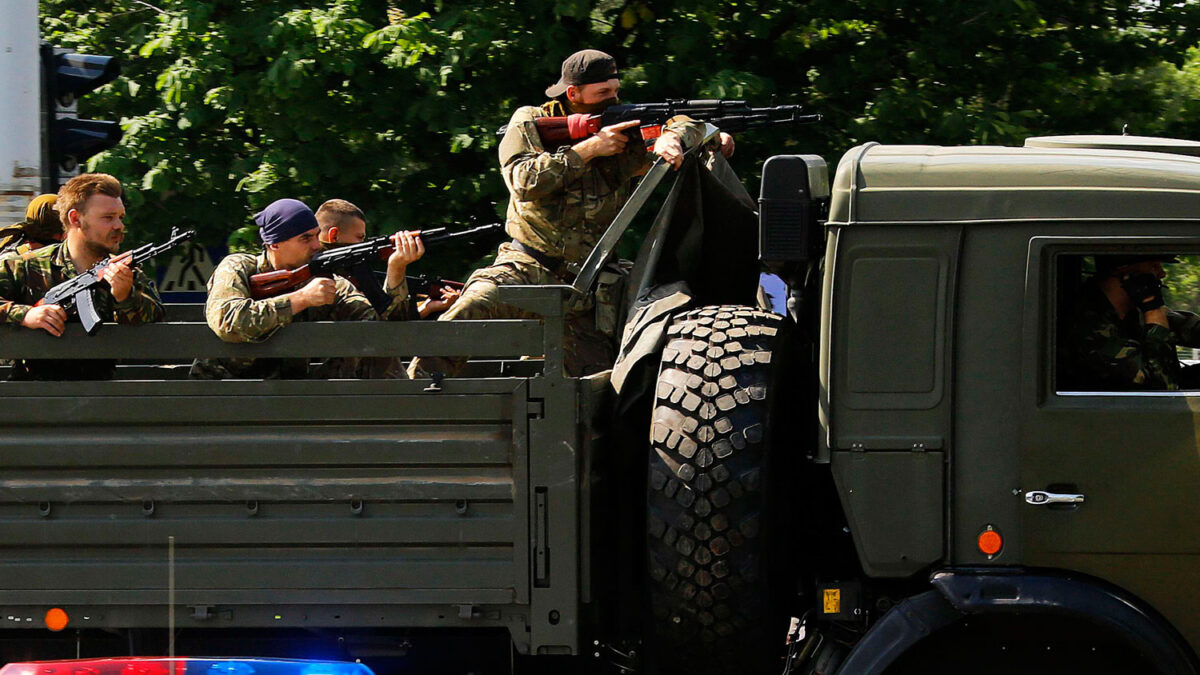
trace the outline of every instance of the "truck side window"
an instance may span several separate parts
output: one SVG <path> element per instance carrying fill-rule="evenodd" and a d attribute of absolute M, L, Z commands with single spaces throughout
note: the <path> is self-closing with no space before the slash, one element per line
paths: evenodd
<path fill-rule="evenodd" d="M 1056 389 L 1060 391 L 1159 391 L 1200 390 L 1200 284 L 1200 255 L 1152 253 L 1140 254 L 1123 252 L 1119 254 L 1059 255 L 1056 270 L 1058 300 L 1056 354 Z"/>

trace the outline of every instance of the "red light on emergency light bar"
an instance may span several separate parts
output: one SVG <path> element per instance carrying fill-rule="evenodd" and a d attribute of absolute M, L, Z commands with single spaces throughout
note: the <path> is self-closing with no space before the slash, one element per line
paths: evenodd
<path fill-rule="evenodd" d="M 361 663 L 275 659 L 182 657 L 173 659 L 153 657 L 126 657 L 118 658 L 11 663 L 0 668 L 0 675 L 374 675 L 373 671 Z"/>

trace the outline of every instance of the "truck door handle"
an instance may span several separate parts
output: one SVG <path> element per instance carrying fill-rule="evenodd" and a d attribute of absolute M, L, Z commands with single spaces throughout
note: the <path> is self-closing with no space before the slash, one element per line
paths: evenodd
<path fill-rule="evenodd" d="M 1044 491 L 1028 491 L 1024 496 L 1027 503 L 1033 505 L 1078 504 L 1084 503 L 1085 499 L 1085 495 L 1081 494 L 1059 493 Z"/>

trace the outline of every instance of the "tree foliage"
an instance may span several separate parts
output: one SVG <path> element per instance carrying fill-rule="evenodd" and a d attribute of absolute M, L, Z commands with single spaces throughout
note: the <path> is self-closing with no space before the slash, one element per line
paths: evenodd
<path fill-rule="evenodd" d="M 263 205 L 286 195 L 316 204 L 330 197 L 347 198 L 363 207 L 375 232 L 502 218 L 507 196 L 495 161 L 496 129 L 518 105 L 541 102 L 565 55 L 587 45 L 616 54 L 622 67 L 623 99 L 637 101 L 690 97 L 741 97 L 757 103 L 801 103 L 827 117 L 820 127 L 757 131 L 740 138 L 735 167 L 751 181 L 765 156 L 786 152 L 822 153 L 831 164 L 851 145 L 868 140 L 911 143 L 1020 143 L 1025 136 L 1052 133 L 1118 133 L 1127 122 L 1139 133 L 1191 133 L 1200 121 L 1195 101 L 1197 61 L 1186 49 L 1200 38 L 1200 6 L 1184 2 L 1129 3 L 1106 0 L 836 0 L 793 3 L 770 0 L 500 0 L 491 3 L 361 0 L 42 0 L 42 37 L 57 46 L 122 57 L 125 74 L 83 102 L 85 115 L 120 117 L 126 132 L 120 146 L 93 159 L 91 168 L 117 174 L 130 189 L 131 213 L 147 238 L 181 222 L 197 226 L 206 241 L 218 243 Z"/>

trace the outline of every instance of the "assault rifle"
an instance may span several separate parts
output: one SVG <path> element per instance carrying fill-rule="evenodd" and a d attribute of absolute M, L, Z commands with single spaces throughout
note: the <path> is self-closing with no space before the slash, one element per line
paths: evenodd
<path fill-rule="evenodd" d="M 421 296 L 425 296 L 426 301 L 440 300 L 444 298 L 444 291 L 453 290 L 460 292 L 465 288 L 465 283 L 453 280 L 430 276 L 426 274 L 406 277 L 410 296 L 410 318 L 419 319 L 423 318 L 420 313 L 421 303 Z"/>
<path fill-rule="evenodd" d="M 174 228 L 168 241 L 158 245 L 148 244 L 101 261 L 92 266 L 89 270 L 50 288 L 37 305 L 57 304 L 65 310 L 69 310 L 74 307 L 87 334 L 92 336 L 99 330 L 102 320 L 95 307 L 93 290 L 107 286 L 101 275 L 104 269 L 111 263 L 129 259 L 131 268 L 137 268 L 141 263 L 162 253 L 195 236 L 195 230 L 181 232 Z"/>
<path fill-rule="evenodd" d="M 667 121 L 676 115 L 685 115 L 697 121 L 712 124 L 723 131 L 736 132 L 753 127 L 792 124 L 809 124 L 819 122 L 823 117 L 819 114 L 804 114 L 801 105 L 787 105 L 751 108 L 745 101 L 717 99 L 711 100 L 680 100 L 650 103 L 612 105 L 599 114 L 575 114 L 564 116 L 535 118 L 534 123 L 544 146 L 555 147 L 576 142 L 595 134 L 602 128 L 623 122 L 635 120 L 641 121 L 639 127 L 626 132 L 632 140 L 651 141 L 660 136 Z M 507 125 L 498 130 L 497 134 L 502 137 L 507 130 Z"/>
<path fill-rule="evenodd" d="M 420 294 L 425 294 L 432 298 L 436 295 L 440 297 L 442 292 L 447 289 L 457 290 L 461 291 L 466 286 L 463 282 L 435 277 L 424 274 L 415 276 L 410 275 L 406 277 L 410 293 L 415 295 Z"/>
<path fill-rule="evenodd" d="M 391 234 L 373 238 L 360 243 L 336 247 L 316 254 L 307 264 L 292 270 L 279 270 L 256 274 L 251 277 L 251 297 L 255 299 L 269 298 L 294 290 L 314 277 L 332 277 L 335 273 L 352 277 L 376 310 L 382 312 L 391 302 L 370 267 L 371 262 L 389 257 L 395 250 Z M 502 223 L 494 223 L 452 232 L 443 227 L 420 231 L 419 236 L 426 246 L 461 239 L 475 239 L 505 228 Z"/>

